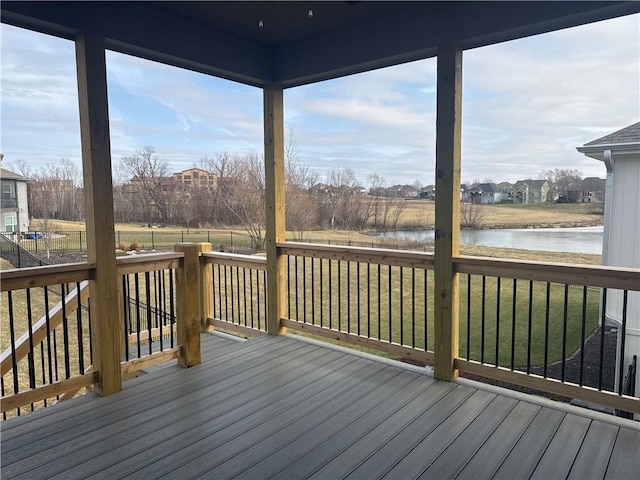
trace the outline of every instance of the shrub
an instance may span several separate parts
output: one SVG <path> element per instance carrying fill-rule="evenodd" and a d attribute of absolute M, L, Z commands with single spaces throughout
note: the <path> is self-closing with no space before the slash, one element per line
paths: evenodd
<path fill-rule="evenodd" d="M 119 245 L 119 249 L 123 251 L 127 251 L 127 247 L 126 243 L 122 242 L 120 242 Z"/>
<path fill-rule="evenodd" d="M 138 248 L 138 244 L 135 242 L 134 242 L 130 244 L 129 249 L 132 251 L 136 251 Z"/>

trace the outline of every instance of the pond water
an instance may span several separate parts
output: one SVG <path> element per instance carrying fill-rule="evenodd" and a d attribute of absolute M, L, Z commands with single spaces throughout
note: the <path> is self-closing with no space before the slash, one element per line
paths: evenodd
<path fill-rule="evenodd" d="M 595 226 L 593 227 L 558 228 L 522 229 L 498 229 L 476 230 L 461 230 L 461 244 L 506 248 L 514 248 L 532 250 L 595 254 L 602 254 L 603 226 Z M 434 237 L 434 230 L 425 230 L 423 231 L 393 231 L 374 234 L 375 237 L 399 239 L 413 241 L 432 241 Z"/>

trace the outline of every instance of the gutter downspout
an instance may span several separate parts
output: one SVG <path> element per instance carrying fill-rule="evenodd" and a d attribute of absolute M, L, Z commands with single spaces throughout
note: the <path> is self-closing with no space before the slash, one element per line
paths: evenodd
<path fill-rule="evenodd" d="M 603 240 L 602 263 L 604 265 L 609 265 L 609 249 L 610 229 L 612 205 L 613 185 L 614 171 L 613 173 L 614 161 L 612 155 L 611 150 L 605 150 L 603 153 L 603 159 L 607 172 L 606 179 L 605 194 Z"/>

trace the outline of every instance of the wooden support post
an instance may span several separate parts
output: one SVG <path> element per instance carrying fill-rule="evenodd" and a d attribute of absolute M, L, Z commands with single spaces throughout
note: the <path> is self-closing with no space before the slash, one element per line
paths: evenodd
<path fill-rule="evenodd" d="M 95 264 L 95 274 L 90 283 L 93 361 L 94 369 L 99 376 L 95 391 L 103 396 L 122 390 L 120 363 L 120 328 L 117 311 L 114 307 L 118 303 L 115 249 L 114 216 L 106 71 L 104 38 L 82 34 L 75 40 L 80 124 L 87 238 L 87 260 Z"/>
<path fill-rule="evenodd" d="M 462 79 L 462 51 L 456 46 L 451 45 L 438 48 L 437 65 L 437 108 L 436 131 L 436 190 L 437 194 L 435 210 L 435 282 L 434 305 L 435 323 L 434 374 L 436 378 L 451 381 L 457 377 L 457 371 L 454 367 L 454 359 L 458 356 L 459 342 L 459 295 L 458 276 L 454 273 L 453 258 L 459 255 L 461 136 Z"/>
<path fill-rule="evenodd" d="M 201 331 L 200 300 L 200 279 L 199 246 L 194 243 L 184 243 L 175 245 L 175 251 L 184 253 L 183 263 L 176 273 L 177 332 L 178 340 L 182 349 L 182 353 L 178 363 L 183 367 L 191 367 L 201 363 L 200 335 Z"/>
<path fill-rule="evenodd" d="M 210 332 L 214 331 L 214 326 L 209 324 L 207 319 L 214 316 L 214 310 L 213 275 L 213 265 L 210 263 L 206 263 L 200 262 L 200 279 L 201 291 L 200 295 L 201 301 L 201 306 L 200 310 L 201 314 L 201 330 L 204 332 Z M 206 253 L 212 251 L 212 243 L 198 243 L 198 249 L 199 253 Z"/>
<path fill-rule="evenodd" d="M 270 86 L 264 88 L 263 94 L 264 102 L 265 183 L 266 223 L 266 232 L 265 245 L 267 257 L 267 333 L 272 334 L 284 334 L 287 330 L 280 324 L 285 312 L 285 259 L 276 244 L 285 241 L 285 194 L 284 149 L 283 98 L 283 88 Z"/>

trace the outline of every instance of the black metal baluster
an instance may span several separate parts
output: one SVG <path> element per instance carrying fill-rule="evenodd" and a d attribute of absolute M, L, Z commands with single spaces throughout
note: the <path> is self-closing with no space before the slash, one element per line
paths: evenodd
<path fill-rule="evenodd" d="M 423 317 L 424 337 L 424 350 L 427 351 L 428 349 L 428 309 L 429 305 L 428 300 L 428 270 L 424 269 L 424 313 Z"/>
<path fill-rule="evenodd" d="M 137 352 L 137 358 L 141 358 L 141 352 L 140 319 L 141 313 L 140 296 L 139 273 L 135 273 L 134 276 L 135 296 L 136 318 L 136 330 Z"/>
<path fill-rule="evenodd" d="M 174 300 L 175 296 L 174 291 L 174 270 L 170 268 L 169 273 L 169 288 L 170 294 L 169 298 L 170 304 L 170 343 L 172 349 L 175 345 L 174 334 L 174 325 L 176 320 L 175 311 L 175 305 Z"/>
<path fill-rule="evenodd" d="M 411 326 L 412 344 L 412 348 L 416 349 L 415 348 L 415 341 L 416 337 L 415 332 L 416 328 L 415 327 L 416 307 L 415 303 L 416 297 L 415 268 L 411 268 L 411 278 L 412 306 Z"/>
<path fill-rule="evenodd" d="M 236 266 L 236 293 L 237 311 L 238 319 L 237 324 L 240 325 L 242 324 L 241 318 L 240 318 L 242 314 L 241 308 L 240 295 L 241 295 L 240 288 L 240 277 L 239 268 L 240 267 Z"/>
<path fill-rule="evenodd" d="M 360 277 L 360 262 L 356 262 L 357 270 L 357 285 L 356 283 L 357 289 L 357 314 L 356 318 L 357 326 L 357 335 L 360 335 L 361 331 L 361 321 L 360 317 L 361 313 L 361 297 L 360 293 L 361 287 L 360 289 L 361 284 Z"/>
<path fill-rule="evenodd" d="M 378 312 L 377 319 L 377 331 L 378 335 L 377 336 L 378 340 L 381 340 L 381 300 L 382 296 L 381 283 L 381 266 L 382 265 L 378 264 L 377 273 L 377 307 Z"/>
<path fill-rule="evenodd" d="M 545 313 L 545 326 L 544 357 L 543 374 L 544 378 L 547 378 L 548 364 L 548 357 L 549 331 L 550 309 L 550 282 L 546 282 L 546 290 Z"/>
<path fill-rule="evenodd" d="M 294 263 L 295 275 L 294 279 L 295 291 L 295 311 L 296 321 L 300 321 L 299 312 L 299 279 L 298 260 L 298 256 L 294 256 Z"/>
<path fill-rule="evenodd" d="M 512 305 L 512 319 L 511 342 L 511 363 L 510 368 L 513 372 L 515 364 L 515 344 L 516 330 L 517 308 L 517 279 L 513 278 Z"/>
<path fill-rule="evenodd" d="M 16 359 L 15 331 L 14 318 L 14 308 L 13 304 L 12 291 L 7 291 L 7 303 L 9 318 L 9 324 L 12 360 L 12 374 L 13 380 L 14 394 L 17 394 L 19 391 L 19 384 L 18 371 Z M 18 408 L 18 416 L 21 414 Z"/>
<path fill-rule="evenodd" d="M 80 291 L 81 289 L 80 282 L 76 282 L 76 287 L 77 309 L 76 311 L 77 329 L 78 348 L 79 366 L 79 373 L 83 375 L 85 371 L 84 362 L 84 346 L 83 339 L 82 316 L 81 294 Z"/>
<path fill-rule="evenodd" d="M 129 361 L 128 335 L 131 333 L 130 320 L 130 302 L 127 285 L 128 283 L 128 275 L 125 274 L 121 276 L 122 281 L 123 303 L 123 319 L 124 339 L 124 343 L 123 347 L 125 356 L 125 361 Z"/>
<path fill-rule="evenodd" d="M 69 339 L 68 322 L 66 310 L 66 304 L 65 300 L 66 294 L 67 289 L 65 288 L 65 284 L 61 284 L 62 296 L 62 303 L 61 301 L 62 310 L 63 332 L 64 350 L 65 378 L 67 379 L 71 377 L 70 366 Z"/>
<path fill-rule="evenodd" d="M 244 317 L 244 325 L 246 326 L 248 325 L 247 320 L 247 310 L 246 279 L 246 268 L 243 268 L 242 273 L 243 271 L 243 286 L 242 293 L 243 297 Z"/>
<path fill-rule="evenodd" d="M 471 274 L 467 274 L 467 335 L 466 342 L 467 340 L 466 356 L 467 360 L 470 360 L 471 330 L 471 311 L 472 303 L 471 286 L 472 284 L 471 279 Z"/>
<path fill-rule="evenodd" d="M 231 322 L 235 324 L 235 310 L 234 287 L 234 283 L 233 266 L 229 266 L 230 285 L 229 283 L 226 288 L 229 288 L 231 294 L 230 298 L 231 310 Z"/>
<path fill-rule="evenodd" d="M 146 313 L 148 336 L 148 351 L 150 356 L 153 353 L 152 348 L 153 339 L 152 338 L 152 320 L 151 301 L 152 297 L 151 293 L 150 276 L 150 272 L 145 272 L 144 279 L 145 277 L 145 284 L 146 306 Z"/>
<path fill-rule="evenodd" d="M 370 338 L 371 322 L 371 283 L 370 270 L 371 264 L 367 262 L 367 338 Z"/>
<path fill-rule="evenodd" d="M 302 274 L 303 286 L 302 298 L 303 304 L 303 323 L 307 323 L 307 286 L 306 277 L 307 279 L 306 268 L 307 258 L 302 256 L 302 260 L 303 276 Z"/>
<path fill-rule="evenodd" d="M 255 310 L 253 288 L 253 269 L 249 269 L 249 276 L 250 296 L 250 300 L 251 322 L 251 328 L 254 328 L 254 314 Z"/>
<path fill-rule="evenodd" d="M 529 290 L 528 313 L 528 320 L 527 343 L 527 365 L 526 370 L 527 374 L 530 374 L 531 362 L 531 354 L 532 332 L 533 304 L 533 281 L 529 279 Z"/>
<path fill-rule="evenodd" d="M 319 274 L 320 276 L 319 290 L 320 302 L 320 326 L 324 326 L 323 319 L 324 303 L 324 299 L 323 286 L 324 280 L 323 269 L 324 259 L 320 258 L 319 260 L 320 270 Z"/>
<path fill-rule="evenodd" d="M 607 296 L 607 288 L 604 288 L 602 292 L 602 311 L 601 320 L 600 343 L 599 369 L 598 382 L 598 390 L 602 390 L 603 377 L 604 361 L 604 342 L 605 328 L 606 318 Z M 622 351 L 621 356 L 624 356 L 624 351 Z"/>
<path fill-rule="evenodd" d="M 561 376 L 561 381 L 564 382 L 565 378 L 566 356 L 567 325 L 568 323 L 568 299 L 569 285 L 565 283 L 564 288 L 564 295 L 563 318 L 563 323 L 562 346 L 562 353 Z"/>
<path fill-rule="evenodd" d="M 403 267 L 401 266 L 399 269 L 399 302 L 400 324 L 400 345 L 404 345 L 404 288 L 404 284 L 403 286 L 404 281 L 403 277 L 404 277 Z"/>
<path fill-rule="evenodd" d="M 586 330 L 586 323 L 587 301 L 587 287 L 583 285 L 582 317 L 581 334 L 580 361 L 579 385 L 583 387 L 584 361 L 584 353 Z"/>
<path fill-rule="evenodd" d="M 53 374 L 52 351 L 51 332 L 50 317 L 49 308 L 48 289 L 45 285 L 43 288 L 44 304 L 45 312 L 46 334 L 48 363 L 49 379 L 49 384 L 53 383 Z"/>
<path fill-rule="evenodd" d="M 291 289 L 291 283 L 292 279 L 291 270 L 291 256 L 288 255 L 287 258 L 287 312 L 288 318 L 291 319 L 291 304 L 292 300 Z"/>
<path fill-rule="evenodd" d="M 311 319 L 312 325 L 315 325 L 315 260 L 312 256 L 310 260 L 311 262 Z"/>
<path fill-rule="evenodd" d="M 496 284 L 496 328 L 495 351 L 495 365 L 499 367 L 499 356 L 500 334 L 500 318 L 501 296 L 501 277 L 497 277 Z"/>
<path fill-rule="evenodd" d="M 30 389 L 36 389 L 35 367 L 33 337 L 33 320 L 31 300 L 31 292 L 28 287 L 26 290 L 26 300 L 28 327 L 29 348 L 30 348 L 29 352 L 27 356 L 28 366 L 29 383 Z M 31 402 L 31 411 L 34 411 L 34 404 Z"/>
<path fill-rule="evenodd" d="M 328 261 L 329 286 L 328 284 L 329 292 L 329 327 L 331 330 L 332 326 L 332 302 L 333 304 L 332 289 L 333 280 L 332 273 L 332 262 L 330 258 Z"/>
<path fill-rule="evenodd" d="M 482 364 L 484 364 L 485 354 L 485 344 L 486 322 L 486 277 L 484 274 L 482 277 L 482 281 L 481 310 L 481 353 L 480 351 L 481 358 L 480 360 Z"/>
<path fill-rule="evenodd" d="M 389 300 L 389 320 L 388 318 L 389 326 L 389 343 L 392 343 L 392 289 L 393 291 L 392 284 L 392 268 L 390 264 L 388 267 L 388 278 L 389 286 L 388 284 Z"/>
<path fill-rule="evenodd" d="M 347 260 L 347 272 L 346 276 L 347 284 L 347 333 L 351 333 L 351 287 L 351 262 Z"/>
<path fill-rule="evenodd" d="M 622 319 L 621 330 L 621 345 L 620 350 L 621 354 L 620 357 L 618 385 L 618 394 L 623 396 L 623 389 L 625 368 L 624 357 L 626 338 L 627 311 L 628 295 L 628 290 L 624 290 L 623 293 Z"/>
<path fill-rule="evenodd" d="M 342 261 L 338 260 L 338 301 L 337 305 L 338 311 L 338 331 L 342 331 L 341 324 L 341 310 L 342 296 L 341 287 L 342 267 L 341 262 Z"/>

